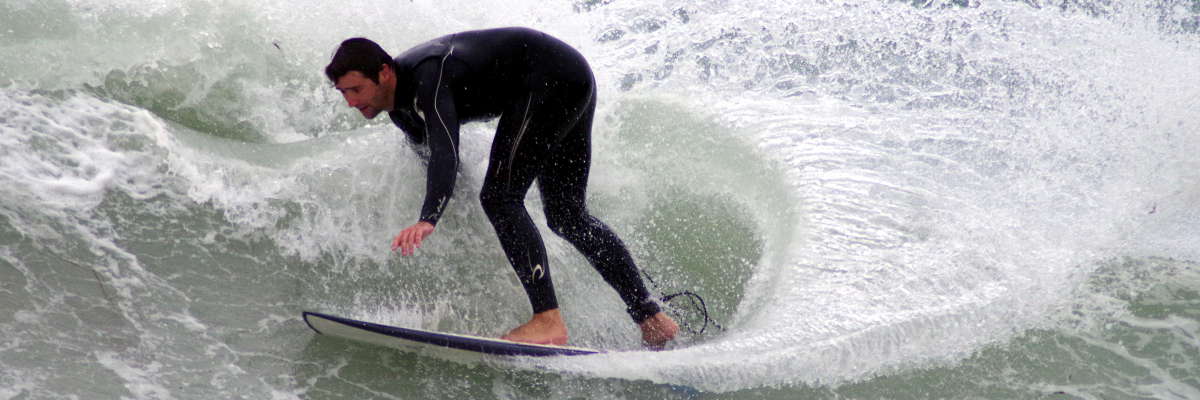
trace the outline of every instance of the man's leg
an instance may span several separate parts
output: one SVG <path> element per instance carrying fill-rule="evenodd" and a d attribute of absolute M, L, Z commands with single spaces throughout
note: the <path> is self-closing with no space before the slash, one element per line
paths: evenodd
<path fill-rule="evenodd" d="M 567 330 L 558 309 L 545 249 L 540 234 L 524 207 L 524 199 L 552 145 L 556 132 L 563 130 L 561 120 L 556 127 L 552 115 L 544 111 L 543 103 L 536 94 L 532 94 L 507 110 L 500 119 L 490 154 L 489 164 L 480 196 L 481 204 L 496 232 L 502 247 L 520 282 L 528 295 L 534 316 L 529 322 L 510 331 L 503 339 L 542 344 L 567 344 Z"/>
<path fill-rule="evenodd" d="M 648 345 L 658 347 L 673 339 L 679 327 L 662 312 L 644 285 L 631 255 L 619 237 L 605 224 L 588 213 L 586 207 L 586 189 L 590 166 L 590 140 L 595 98 L 594 94 L 576 124 L 554 147 L 538 179 L 539 190 L 543 198 L 548 224 L 551 230 L 568 241 L 585 256 L 606 282 L 615 289 L 627 308 L 627 312 L 643 331 L 643 338 Z"/>

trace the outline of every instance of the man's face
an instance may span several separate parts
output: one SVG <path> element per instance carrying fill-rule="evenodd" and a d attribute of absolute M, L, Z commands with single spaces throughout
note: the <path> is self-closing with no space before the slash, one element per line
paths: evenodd
<path fill-rule="evenodd" d="M 380 83 L 376 83 L 358 71 L 351 71 L 340 77 L 334 85 L 343 95 L 349 106 L 359 110 L 365 118 L 372 119 L 382 111 L 390 110 L 392 103 L 392 94 L 387 85 L 391 76 L 390 68 L 385 66 L 383 71 L 380 71 Z"/>

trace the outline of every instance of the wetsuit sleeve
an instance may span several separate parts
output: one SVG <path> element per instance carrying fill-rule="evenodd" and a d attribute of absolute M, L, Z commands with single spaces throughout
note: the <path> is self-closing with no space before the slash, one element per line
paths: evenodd
<path fill-rule="evenodd" d="M 450 82 L 454 81 L 455 73 L 454 68 L 447 68 L 445 58 L 429 60 L 420 64 L 415 71 L 419 78 L 416 106 L 424 121 L 425 140 L 429 147 L 429 161 L 427 165 L 426 195 L 421 211 L 420 220 L 436 225 L 442 214 L 452 194 L 456 179 L 458 164 L 459 123 Z"/>

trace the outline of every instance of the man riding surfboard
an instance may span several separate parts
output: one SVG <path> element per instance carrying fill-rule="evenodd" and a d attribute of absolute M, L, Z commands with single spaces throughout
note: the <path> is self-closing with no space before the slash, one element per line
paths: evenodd
<path fill-rule="evenodd" d="M 376 43 L 364 38 L 346 39 L 324 71 L 349 104 L 370 120 L 385 110 L 413 144 L 428 147 L 426 194 L 418 221 L 393 238 L 392 249 L 411 256 L 426 237 L 432 234 L 451 197 L 458 167 L 459 124 L 499 117 L 480 198 L 484 212 L 495 229 L 503 249 L 530 300 L 534 315 L 528 322 L 509 331 L 502 339 L 539 344 L 565 345 L 569 336 L 555 297 L 547 255 L 540 235 L 524 206 L 524 198 L 535 180 L 538 184 L 549 228 L 577 248 L 619 295 L 648 346 L 660 347 L 675 337 L 679 327 L 650 296 L 626 247 L 610 228 L 588 213 L 585 200 L 591 153 L 591 128 L 596 102 L 596 85 L 591 69 L 583 56 L 569 45 L 542 32 L 524 28 L 505 28 L 463 32 L 440 37 L 411 48 L 393 59 Z"/>

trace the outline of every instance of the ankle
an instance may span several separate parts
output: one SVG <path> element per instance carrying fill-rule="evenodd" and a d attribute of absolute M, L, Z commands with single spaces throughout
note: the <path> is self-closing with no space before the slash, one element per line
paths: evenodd
<path fill-rule="evenodd" d="M 538 313 L 532 315 L 531 321 L 534 321 L 544 323 L 556 323 L 560 324 L 563 322 L 563 318 L 559 310 L 560 309 L 555 308 Z"/>

